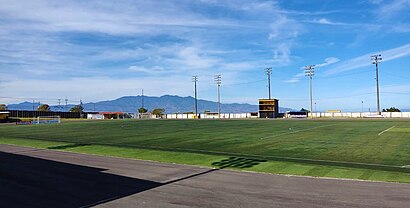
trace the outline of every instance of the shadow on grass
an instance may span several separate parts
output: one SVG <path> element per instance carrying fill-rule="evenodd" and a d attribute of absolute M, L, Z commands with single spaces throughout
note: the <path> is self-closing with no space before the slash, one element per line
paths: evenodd
<path fill-rule="evenodd" d="M 216 166 L 220 168 L 221 169 L 230 167 L 234 168 L 238 168 L 242 169 L 246 168 L 250 168 L 259 164 L 262 162 L 266 162 L 267 160 L 258 159 L 254 159 L 241 157 L 229 157 L 228 159 L 220 160 L 222 161 L 212 163 L 213 166 Z"/>
<path fill-rule="evenodd" d="M 61 145 L 57 146 L 49 147 L 46 149 L 60 150 L 73 148 L 78 147 L 89 146 L 92 144 L 84 144 L 76 143 L 74 144 Z"/>

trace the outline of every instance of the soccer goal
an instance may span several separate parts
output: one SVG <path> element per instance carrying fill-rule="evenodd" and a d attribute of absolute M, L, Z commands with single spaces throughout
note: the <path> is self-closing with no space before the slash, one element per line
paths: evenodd
<path fill-rule="evenodd" d="M 61 119 L 60 116 L 41 116 L 37 117 L 35 121 L 32 123 L 39 124 L 46 124 L 57 123 L 61 123 Z"/>

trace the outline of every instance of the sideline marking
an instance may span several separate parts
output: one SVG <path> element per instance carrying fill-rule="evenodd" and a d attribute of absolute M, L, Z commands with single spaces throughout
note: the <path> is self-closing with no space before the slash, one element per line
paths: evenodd
<path fill-rule="evenodd" d="M 273 138 L 279 136 L 290 134 L 298 133 L 299 132 L 311 130 L 315 129 L 320 128 L 331 126 L 337 125 L 335 124 L 328 124 L 330 125 L 326 125 L 315 127 L 304 129 L 294 131 L 290 132 L 286 132 L 281 134 L 274 135 L 260 138 L 261 139 Z"/>
<path fill-rule="evenodd" d="M 388 131 L 394 128 L 396 126 L 393 126 L 383 131 L 378 134 L 379 136 Z"/>

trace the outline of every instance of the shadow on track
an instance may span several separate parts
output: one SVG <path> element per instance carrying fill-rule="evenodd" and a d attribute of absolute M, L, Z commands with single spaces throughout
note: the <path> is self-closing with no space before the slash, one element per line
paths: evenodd
<path fill-rule="evenodd" d="M 163 185 L 163 184 L 151 181 L 127 177 L 106 173 L 102 169 L 65 163 L 30 157 L 26 156 L 0 152 L 0 207 L 88 207 L 144 191 Z"/>

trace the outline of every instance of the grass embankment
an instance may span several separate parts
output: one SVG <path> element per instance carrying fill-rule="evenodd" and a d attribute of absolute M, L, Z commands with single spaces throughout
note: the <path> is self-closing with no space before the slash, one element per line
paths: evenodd
<path fill-rule="evenodd" d="M 125 120 L 123 121 L 71 122 L 59 124 L 19 126 L 0 126 L 0 143 L 102 155 L 196 165 L 240 169 L 260 172 L 312 176 L 400 182 L 410 182 L 410 169 L 401 167 L 410 164 L 410 122 L 403 120 L 223 120 L 150 120 L 143 121 Z M 378 135 L 383 131 L 394 126 L 391 130 Z"/>

